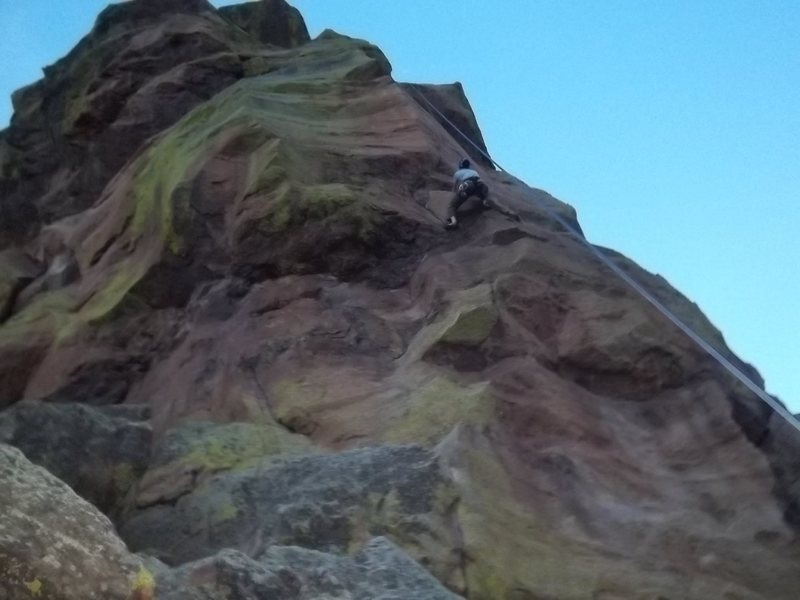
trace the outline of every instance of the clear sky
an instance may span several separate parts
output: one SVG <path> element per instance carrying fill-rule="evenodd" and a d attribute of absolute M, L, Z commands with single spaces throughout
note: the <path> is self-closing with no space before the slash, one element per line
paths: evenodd
<path fill-rule="evenodd" d="M 800 4 L 797 0 L 496 0 L 379 1 L 373 0 L 293 0 L 305 17 L 313 37 L 326 27 L 379 44 L 392 62 L 397 80 L 421 82 L 463 82 L 491 152 L 503 166 L 522 179 L 574 205 L 589 239 L 627 254 L 648 269 L 661 274 L 702 307 L 741 358 L 755 364 L 767 380 L 767 388 L 800 413 L 800 242 L 797 235 L 800 219 Z M 0 128 L 9 121 L 11 91 L 38 78 L 42 67 L 66 53 L 89 28 L 105 1 L 0 0 Z"/>

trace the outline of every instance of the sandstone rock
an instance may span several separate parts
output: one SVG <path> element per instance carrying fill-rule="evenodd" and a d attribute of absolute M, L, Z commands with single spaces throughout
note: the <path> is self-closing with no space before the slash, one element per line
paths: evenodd
<path fill-rule="evenodd" d="M 219 11 L 221 15 L 254 36 L 262 43 L 288 48 L 294 47 L 311 41 L 303 18 L 299 11 L 282 0 L 260 0 L 237 5 L 221 7 Z"/>
<path fill-rule="evenodd" d="M 15 304 L 20 292 L 40 274 L 41 269 L 31 258 L 24 253 L 16 249 L 11 249 L 0 252 L 0 323 L 4 322 L 12 313 Z"/>
<path fill-rule="evenodd" d="M 10 128 L 2 134 L 5 151 L 0 153 L 0 187 L 3 191 L 0 211 L 7 217 L 0 221 L 0 249 L 13 239 L 27 238 L 38 226 L 85 209 L 98 200 L 104 187 L 147 138 L 171 124 L 193 107 L 243 76 L 243 69 L 235 53 L 246 37 L 237 38 L 232 26 L 218 16 L 205 0 L 159 2 L 136 0 L 110 6 L 100 15 L 91 33 L 65 58 L 45 70 L 45 79 L 14 94 L 15 115 Z"/>
<path fill-rule="evenodd" d="M 329 31 L 300 45 L 294 13 L 277 0 L 226 10 L 227 19 L 204 2 L 135 0 L 106 10 L 93 32 L 39 83 L 16 94 L 14 125 L 0 136 L 0 247 L 51 248 L 50 234 L 73 253 L 79 276 L 29 291 L 0 327 L 0 409 L 22 400 L 124 405 L 104 410 L 107 419 L 124 419 L 125 405 L 149 405 L 158 450 L 140 485 L 128 496 L 122 521 L 125 538 L 171 563 L 202 562 L 173 570 L 152 560 L 150 571 L 176 594 L 222 594 L 221 580 L 291 594 L 394 594 L 382 588 L 325 587 L 299 566 L 273 569 L 261 556 L 289 543 L 298 566 L 311 555 L 347 581 L 355 563 L 339 554 L 385 535 L 448 587 L 468 598 L 663 598 L 781 600 L 796 597 L 800 559 L 797 434 L 632 291 L 547 214 L 554 211 L 580 233 L 575 208 L 488 166 L 424 100 L 428 100 L 481 145 L 480 130 L 461 86 L 414 86 L 394 83 L 388 59 L 374 45 Z M 474 159 L 497 201 L 520 215 L 520 222 L 465 205 L 457 232 L 440 229 L 455 163 L 466 154 Z M 728 349 L 720 332 L 668 282 L 610 251 L 614 260 L 759 384 L 758 373 Z M 262 18 L 272 6 L 278 19 Z"/>
<path fill-rule="evenodd" d="M 468 156 L 475 165 L 480 165 L 484 168 L 494 170 L 494 164 L 467 142 L 463 140 L 448 122 L 429 105 L 431 105 L 481 149 L 484 153 L 488 154 L 488 150 L 474 114 L 471 109 L 462 85 L 457 82 L 453 84 L 437 85 L 403 84 L 412 96 L 421 97 L 420 106 L 434 117 L 450 134 L 454 136 L 464 149 L 464 156 Z"/>
<path fill-rule="evenodd" d="M 80 495 L 106 513 L 120 507 L 121 501 L 148 466 L 152 433 L 147 423 L 116 416 L 87 406 L 77 405 L 54 405 L 38 403 L 20 403 L 0 413 L 0 442 L 14 446 L 22 451 L 29 460 L 44 468 L 69 485 Z"/>

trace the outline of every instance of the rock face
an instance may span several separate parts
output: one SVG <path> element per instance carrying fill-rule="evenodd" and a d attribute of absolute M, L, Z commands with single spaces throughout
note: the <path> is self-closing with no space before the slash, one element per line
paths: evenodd
<path fill-rule="evenodd" d="M 138 576 L 138 598 L 368 598 L 793 600 L 800 585 L 800 440 L 797 433 L 736 382 L 550 219 L 545 207 L 578 226 L 574 209 L 483 163 L 482 172 L 495 200 L 519 214 L 519 222 L 470 203 L 463 205 L 459 231 L 441 229 L 453 168 L 464 155 L 483 160 L 441 117 L 440 112 L 484 148 L 479 126 L 461 87 L 397 84 L 383 52 L 368 43 L 328 31 L 311 41 L 297 11 L 276 0 L 216 10 L 203 0 L 133 0 L 104 10 L 91 33 L 40 82 L 16 94 L 13 125 L 0 136 L 0 436 L 110 515 L 134 557 L 115 536 L 109 523 L 73 494 L 60 513 L 39 516 L 15 494 L 4 499 L 15 520 L 33 513 L 36 526 L 9 524 L 0 540 L 23 569 L 6 595 L 45 590 L 54 598 L 123 597 Z M 27 539 L 49 548 L 51 530 L 73 526 L 74 502 L 107 558 L 126 567 L 76 566 L 82 587 L 47 587 Z M 757 382 L 759 373 L 730 352 L 718 330 L 666 281 L 609 250 L 616 262 Z M 63 484 L 9 449 L 7 478 L 17 471 L 68 494 Z"/>
<path fill-rule="evenodd" d="M 14 306 L 21 291 L 41 274 L 37 264 L 33 259 L 23 252 L 16 248 L 0 252 L 0 323 L 6 320 L 14 310 Z"/>
<path fill-rule="evenodd" d="M 218 14 L 205 0 L 137 0 L 112 5 L 100 14 L 92 32 L 67 56 L 45 70 L 45 79 L 13 94 L 15 112 L 11 127 L 0 136 L 0 248 L 15 240 L 27 240 L 43 225 L 84 210 L 97 201 L 107 183 L 136 152 L 143 141 L 172 124 L 186 112 L 243 76 L 247 53 L 257 46 L 256 40 Z"/>
<path fill-rule="evenodd" d="M 227 6 L 220 8 L 219 13 L 227 19 L 252 35 L 262 43 L 287 48 L 292 48 L 311 41 L 304 21 L 299 11 L 282 0 L 259 0 L 244 4 Z"/>

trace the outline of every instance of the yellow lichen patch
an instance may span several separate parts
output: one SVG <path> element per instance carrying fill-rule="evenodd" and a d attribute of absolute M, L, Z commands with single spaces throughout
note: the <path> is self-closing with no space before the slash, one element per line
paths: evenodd
<path fill-rule="evenodd" d="M 237 517 L 239 513 L 237 506 L 231 501 L 228 501 L 219 506 L 215 514 L 216 522 L 223 522 L 231 520 Z"/>
<path fill-rule="evenodd" d="M 270 165 L 260 171 L 254 176 L 251 184 L 246 193 L 247 196 L 263 193 L 272 192 L 285 182 L 287 178 L 287 174 L 284 168 L 278 165 Z"/>
<path fill-rule="evenodd" d="M 307 439 L 301 436 L 292 434 L 273 424 L 232 423 L 224 424 L 195 423 L 174 430 L 168 434 L 175 439 L 172 443 L 175 447 L 169 460 L 149 470 L 144 476 L 138 490 L 137 502 L 142 506 L 176 497 L 192 490 L 209 476 L 221 472 L 246 469 L 264 464 L 272 459 L 284 456 L 308 453 L 313 451 Z"/>
<path fill-rule="evenodd" d="M 277 164 L 280 154 L 281 140 L 277 138 L 268 140 L 249 155 L 247 180 L 244 194 L 244 198 L 273 190 L 282 182 L 288 179 L 288 175 L 285 169 L 281 164 Z"/>
<path fill-rule="evenodd" d="M 281 380 L 272 386 L 272 393 L 271 395 L 275 402 L 276 408 L 281 409 L 290 407 L 309 408 L 318 405 L 324 398 L 326 390 L 323 387 L 315 383 L 302 380 Z"/>
<path fill-rule="evenodd" d="M 35 578 L 34 580 L 28 582 L 24 582 L 24 586 L 29 590 L 30 594 L 34 597 L 40 597 L 42 593 L 43 585 L 39 578 Z"/>
<path fill-rule="evenodd" d="M 82 322 L 89 323 L 101 319 L 117 307 L 129 291 L 146 274 L 147 266 L 144 262 L 136 262 L 131 260 L 120 264 L 113 275 L 102 289 L 97 292 L 80 310 L 79 317 Z"/>
<path fill-rule="evenodd" d="M 192 445 L 191 449 L 179 462 L 209 473 L 237 469 L 247 468 L 270 456 L 308 452 L 309 445 L 305 438 L 291 434 L 276 426 L 267 426 L 244 423 L 231 423 L 216 426 L 211 433 L 200 438 Z"/>
<path fill-rule="evenodd" d="M 471 345 L 479 345 L 488 338 L 498 318 L 497 308 L 491 306 L 481 306 L 459 313 L 458 317 L 451 327 L 442 336 L 441 341 L 454 344 Z"/>
<path fill-rule="evenodd" d="M 411 442 L 434 445 L 451 431 L 459 423 L 481 425 L 489 421 L 492 415 L 493 405 L 491 396 L 488 392 L 488 383 L 479 383 L 466 386 L 461 386 L 443 377 L 436 377 L 410 395 L 406 403 L 406 409 L 401 419 L 391 426 L 384 436 L 386 441 L 399 443 Z"/>
<path fill-rule="evenodd" d="M 203 158 L 229 147 L 239 147 L 243 153 L 253 151 L 270 139 L 271 135 L 260 122 L 241 107 L 236 110 L 226 110 L 226 105 L 238 102 L 234 95 L 228 94 L 196 109 L 165 133 L 137 162 L 137 174 L 133 184 L 134 208 L 131 230 L 136 234 L 155 233 L 166 243 L 166 247 L 174 254 L 180 254 L 185 244 L 180 224 L 189 218 L 189 195 L 184 186 L 202 166 Z"/>
<path fill-rule="evenodd" d="M 290 228 L 299 227 L 309 222 L 323 220 L 332 216 L 338 222 L 347 223 L 353 227 L 355 237 L 364 238 L 373 228 L 374 215 L 365 200 L 359 197 L 358 191 L 348 185 L 337 183 L 311 186 L 303 188 L 294 186 L 279 179 L 281 171 L 274 167 L 267 170 L 263 176 L 276 181 L 268 183 L 261 181 L 257 185 L 261 188 L 271 185 L 275 186 L 269 199 L 269 209 L 259 228 L 268 233 L 277 233 Z"/>
<path fill-rule="evenodd" d="M 450 321 L 441 338 L 441 342 L 466 345 L 479 345 L 488 338 L 498 318 L 498 311 L 493 301 L 491 289 L 489 285 L 484 284 L 453 295 L 451 302 Z"/>
<path fill-rule="evenodd" d="M 442 342 L 452 344 L 479 345 L 489 336 L 498 318 L 498 311 L 493 301 L 491 288 L 487 283 L 452 294 L 446 312 L 434 322 L 422 328 L 410 343 L 403 360 L 406 364 L 418 361 L 435 345 Z"/>
<path fill-rule="evenodd" d="M 132 590 L 136 600 L 151 600 L 154 598 L 156 583 L 154 576 L 142 565 L 136 575 L 132 584 Z"/>
<path fill-rule="evenodd" d="M 132 486 L 135 481 L 136 477 L 133 467 L 130 463 L 121 463 L 113 467 L 112 474 L 112 479 L 115 490 L 119 493 L 124 493 Z"/>
<path fill-rule="evenodd" d="M 18 340 L 30 339 L 32 334 L 43 333 L 53 336 L 69 326 L 78 302 L 71 290 L 63 289 L 39 294 L 31 303 L 5 323 L 0 330 L 0 341 L 7 342 Z"/>
<path fill-rule="evenodd" d="M 577 600 L 591 597 L 602 575 L 580 544 L 573 539 L 560 535 L 556 525 L 539 513 L 536 506 L 525 506 L 517 499 L 512 482 L 505 468 L 487 445 L 473 443 L 471 448 L 458 447 L 453 450 L 458 456 L 457 480 L 460 497 L 457 512 L 467 555 L 474 557 L 466 566 L 466 581 L 472 597 L 482 600 L 511 597 L 513 590 L 527 591 L 531 596 L 556 597 L 566 600 Z M 502 539 L 504 544 L 498 544 L 497 539 Z"/>

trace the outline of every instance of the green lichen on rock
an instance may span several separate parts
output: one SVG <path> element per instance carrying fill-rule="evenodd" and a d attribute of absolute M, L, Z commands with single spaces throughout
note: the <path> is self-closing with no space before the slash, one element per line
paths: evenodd
<path fill-rule="evenodd" d="M 215 472 L 246 468 L 260 461 L 265 457 L 303 453 L 309 451 L 309 444 L 303 437 L 290 434 L 278 426 L 243 423 L 229 423 L 227 424 L 195 424 L 181 428 L 178 435 L 184 437 L 187 444 L 185 453 L 178 458 L 179 462 L 210 472 Z"/>
<path fill-rule="evenodd" d="M 239 510 L 232 498 L 228 498 L 217 506 L 213 516 L 214 521 L 217 523 L 221 523 L 235 519 L 239 514 Z"/>
<path fill-rule="evenodd" d="M 252 178 L 252 182 L 246 192 L 246 196 L 254 195 L 264 192 L 281 192 L 280 186 L 286 182 L 288 176 L 286 170 L 281 166 L 277 164 L 269 164 L 264 168 L 259 170 L 257 174 Z"/>
<path fill-rule="evenodd" d="M 136 234 L 154 232 L 161 236 L 170 251 L 177 255 L 183 251 L 186 243 L 184 227 L 179 227 L 190 219 L 190 193 L 186 186 L 202 166 L 204 159 L 227 147 L 232 147 L 242 154 L 254 152 L 272 137 L 258 118 L 246 106 L 246 101 L 234 92 L 224 93 L 195 109 L 165 133 L 137 160 L 135 177 L 132 187 L 134 209 L 131 229 Z"/>
<path fill-rule="evenodd" d="M 304 437 L 290 433 L 276 424 L 231 423 L 223 424 L 201 422 L 187 424 L 169 431 L 155 452 L 151 467 L 142 480 L 137 493 L 137 505 L 144 506 L 175 499 L 189 492 L 211 475 L 218 473 L 245 470 L 257 464 L 263 464 L 273 458 L 309 453 L 313 451 L 309 443 Z"/>
<path fill-rule="evenodd" d="M 133 185 L 134 202 L 135 206 L 132 223 L 132 231 L 136 234 L 141 234 L 150 230 L 155 231 L 167 241 L 172 249 L 178 249 L 181 244 L 179 234 L 173 230 L 173 219 L 174 215 L 173 196 L 180 184 L 187 178 L 190 168 L 202 153 L 207 142 L 207 130 L 199 128 L 195 131 L 191 125 L 192 121 L 188 120 L 178 124 L 145 153 L 138 161 L 139 166 Z"/>
<path fill-rule="evenodd" d="M 431 445 L 435 444 L 444 437 L 458 424 L 482 425 L 488 422 L 492 416 L 493 406 L 492 398 L 488 391 L 488 383 L 478 383 L 467 386 L 461 386 L 444 377 L 436 377 L 420 389 L 412 392 L 408 399 L 403 416 L 385 433 L 385 439 L 390 442 L 413 442 Z"/>
<path fill-rule="evenodd" d="M 467 345 L 479 345 L 488 338 L 498 319 L 498 311 L 494 303 L 491 287 L 486 283 L 454 294 L 451 300 L 451 308 L 448 314 L 448 322 L 440 341 L 445 343 Z"/>
<path fill-rule="evenodd" d="M 477 346 L 481 344 L 489 337 L 499 318 L 499 313 L 493 299 L 491 285 L 482 284 L 472 288 L 454 293 L 447 298 L 448 303 L 442 315 L 435 321 L 421 328 L 410 343 L 403 359 L 405 364 L 412 364 L 420 360 L 437 345 L 442 344 Z"/>
<path fill-rule="evenodd" d="M 458 318 L 442 337 L 441 341 L 446 343 L 466 345 L 479 345 L 488 338 L 498 319 L 497 309 L 493 306 L 480 306 L 458 314 Z"/>
<path fill-rule="evenodd" d="M 9 344 L 17 342 L 25 342 L 38 338 L 55 339 L 69 331 L 78 305 L 78 301 L 73 291 L 67 288 L 43 293 L 33 299 L 29 305 L 13 316 L 0 327 L 0 344 Z"/>
<path fill-rule="evenodd" d="M 132 259 L 123 262 L 118 265 L 114 273 L 107 282 L 81 309 L 78 315 L 80 323 L 90 323 L 102 320 L 116 309 L 136 283 L 146 274 L 148 264 Z"/>
<path fill-rule="evenodd" d="M 163 253 L 174 256 L 182 256 L 191 241 L 188 237 L 192 219 L 190 184 L 202 166 L 204 158 L 212 155 L 227 144 L 236 143 L 246 152 L 264 143 L 270 135 L 247 117 L 223 114 L 221 106 L 212 101 L 208 104 L 200 106 L 169 130 L 138 158 L 134 166 L 135 173 L 130 192 L 132 196 L 130 235 L 138 238 L 147 236 L 151 250 L 133 255 L 118 266 L 114 274 L 81 310 L 81 321 L 88 322 L 99 319 L 112 312 L 136 285 L 145 277 L 155 261 L 163 260 Z"/>
<path fill-rule="evenodd" d="M 146 568 L 142 564 L 132 583 L 132 591 L 137 599 L 146 600 L 154 598 L 156 583 L 154 575 Z"/>
<path fill-rule="evenodd" d="M 41 597 L 42 593 L 43 585 L 42 581 L 37 577 L 31 581 L 27 581 L 23 582 L 25 587 L 27 588 L 30 593 L 32 597 Z"/>
<path fill-rule="evenodd" d="M 310 222 L 320 221 L 335 216 L 336 223 L 347 223 L 354 228 L 356 237 L 366 236 L 373 226 L 373 216 L 367 204 L 359 199 L 357 190 L 347 185 L 339 183 L 331 183 L 300 188 L 288 185 L 278 188 L 271 198 L 268 212 L 260 224 L 260 229 L 268 233 L 277 233 L 305 225 Z M 270 178 L 276 179 L 281 171 L 273 167 L 267 171 Z M 265 182 L 259 181 L 259 187 L 265 186 Z"/>
<path fill-rule="evenodd" d="M 465 565 L 466 585 L 471 597 L 482 600 L 521 597 L 555 597 L 573 600 L 595 597 L 599 580 L 605 577 L 596 564 L 592 565 L 593 558 L 579 542 L 560 534 L 557 527 L 535 509 L 519 500 L 515 482 L 501 459 L 473 429 L 465 428 L 456 436 L 449 438 L 441 450 L 446 464 L 452 461 L 460 473 L 455 483 L 459 498 L 455 511 L 463 538 L 463 547 L 466 554 L 476 558 Z M 520 532 L 510 543 L 498 545 L 497 541 L 508 531 Z M 462 435 L 470 440 L 463 445 Z"/>
<path fill-rule="evenodd" d="M 128 463 L 120 463 L 112 468 L 112 482 L 114 487 L 120 495 L 125 493 L 131 488 L 138 478 L 136 471 L 132 465 Z"/>
<path fill-rule="evenodd" d="M 282 414 L 291 409 L 311 409 L 319 405 L 327 395 L 324 387 L 309 381 L 289 379 L 277 381 L 271 388 L 271 396 L 276 417 L 279 422 Z"/>

